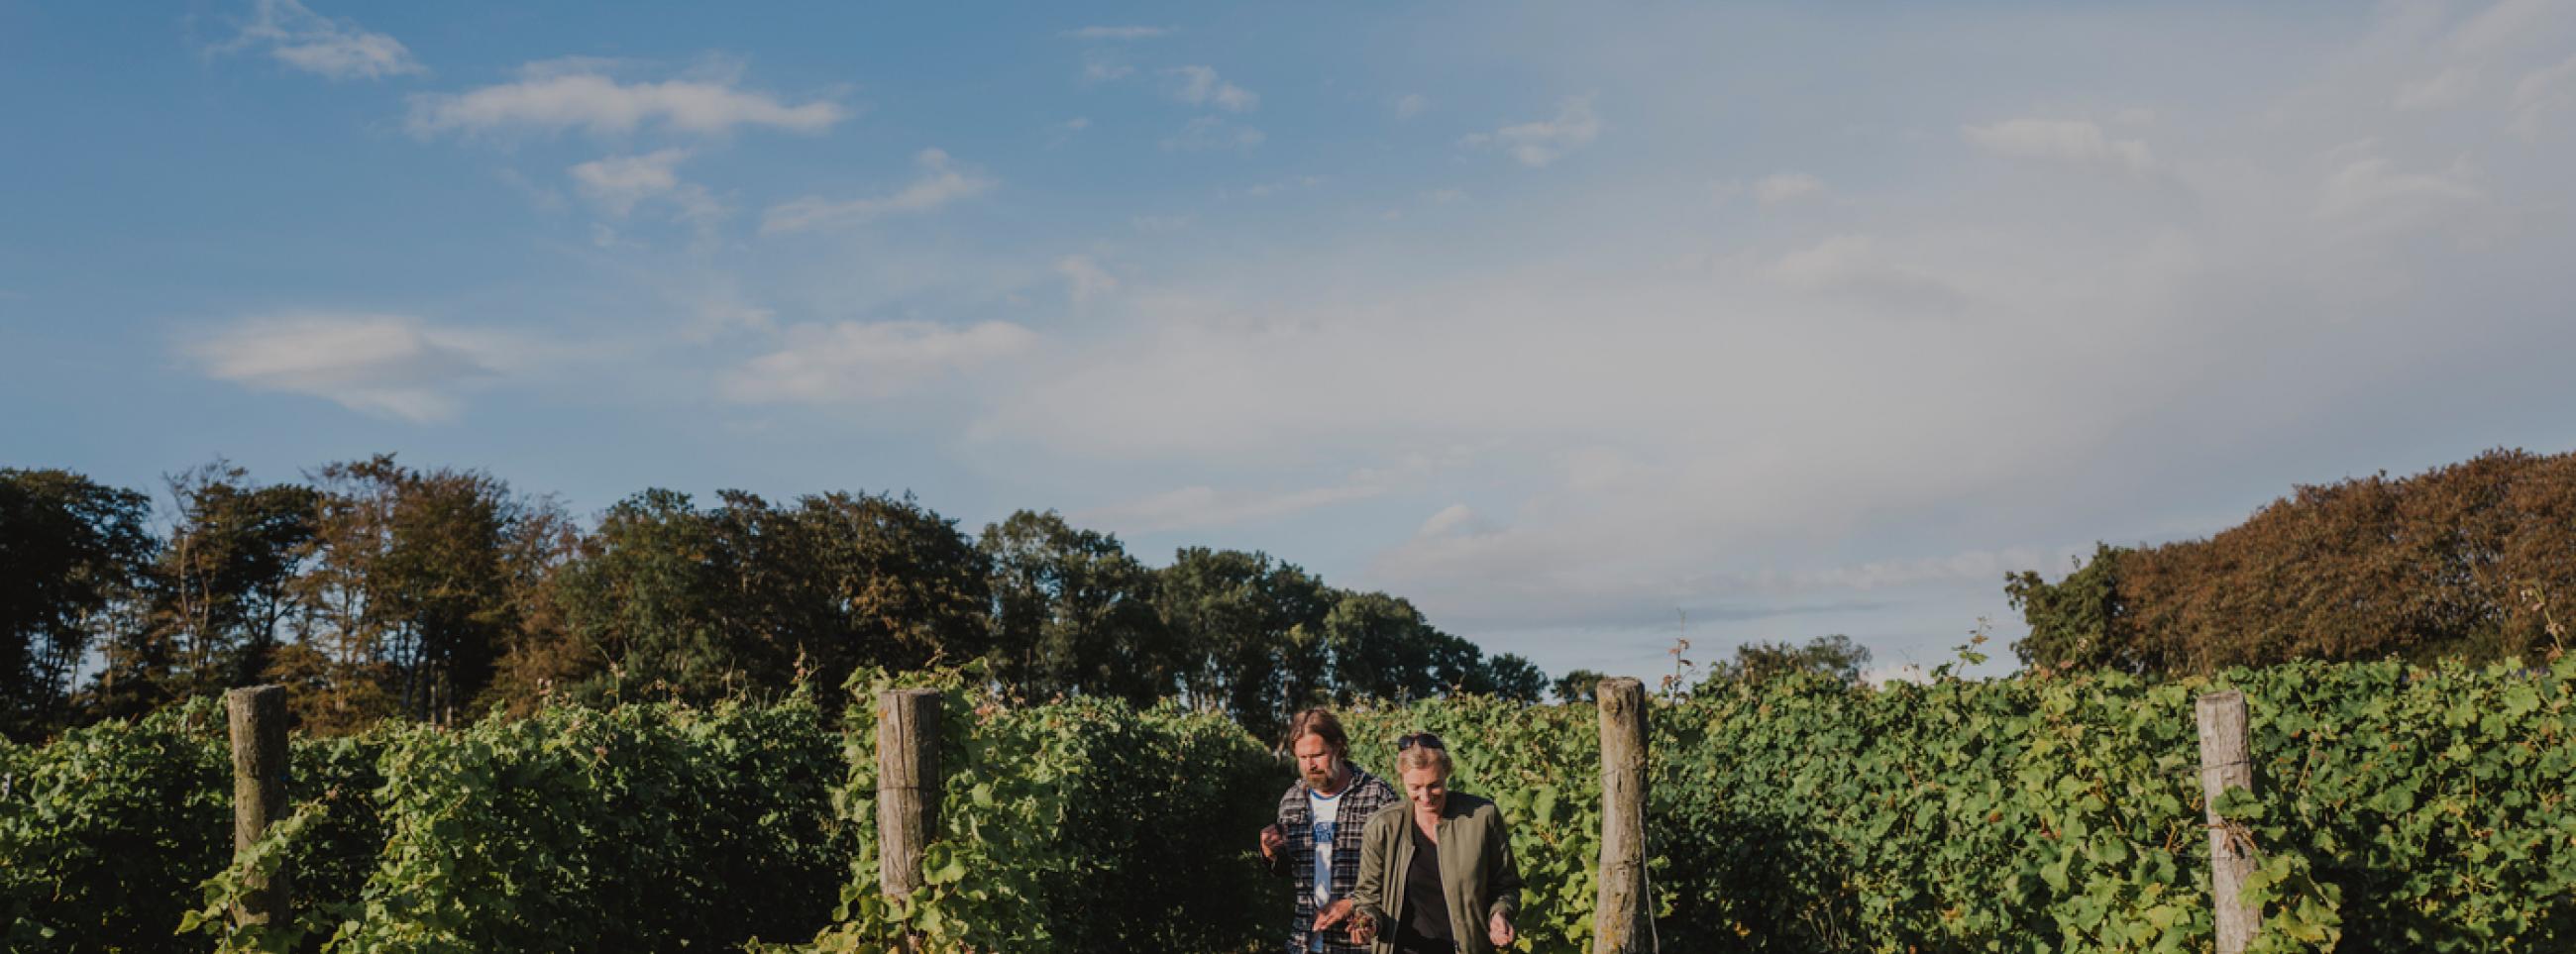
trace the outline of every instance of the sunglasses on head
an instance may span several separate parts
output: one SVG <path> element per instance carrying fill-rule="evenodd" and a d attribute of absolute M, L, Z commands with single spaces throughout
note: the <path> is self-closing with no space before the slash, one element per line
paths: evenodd
<path fill-rule="evenodd" d="M 1439 737 L 1431 733 L 1424 732 L 1404 735 L 1397 740 L 1396 745 L 1397 751 L 1403 751 L 1418 745 L 1428 748 L 1445 750 L 1445 746 Z"/>

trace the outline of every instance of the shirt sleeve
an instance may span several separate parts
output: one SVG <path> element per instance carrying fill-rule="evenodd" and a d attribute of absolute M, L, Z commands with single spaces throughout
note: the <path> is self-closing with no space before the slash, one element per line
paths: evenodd
<path fill-rule="evenodd" d="M 1486 833 L 1487 847 L 1486 852 L 1492 875 L 1488 882 L 1492 895 L 1488 916 L 1498 914 L 1515 923 L 1523 884 L 1509 836 L 1509 831 L 1499 807 L 1491 807 Z"/>
<path fill-rule="evenodd" d="M 1373 816 L 1364 829 L 1358 876 L 1353 893 L 1354 915 L 1372 920 L 1380 937 L 1391 936 L 1393 927 L 1388 914 L 1380 903 L 1387 880 L 1393 852 L 1393 841 L 1389 834 L 1395 829 Z"/>

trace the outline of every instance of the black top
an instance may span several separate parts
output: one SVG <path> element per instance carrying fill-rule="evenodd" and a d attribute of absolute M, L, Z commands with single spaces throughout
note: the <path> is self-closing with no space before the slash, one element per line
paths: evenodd
<path fill-rule="evenodd" d="M 1405 876 L 1404 895 L 1406 914 L 1393 939 L 1396 950 L 1408 954 L 1453 954 L 1455 947 L 1450 926 L 1448 905 L 1441 885 L 1441 872 L 1436 845 L 1422 833 L 1418 824 L 1408 817 L 1404 822 L 1412 840 L 1412 857 Z"/>

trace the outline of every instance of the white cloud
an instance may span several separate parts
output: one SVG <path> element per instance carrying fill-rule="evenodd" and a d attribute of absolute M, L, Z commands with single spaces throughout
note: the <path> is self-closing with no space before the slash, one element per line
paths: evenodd
<path fill-rule="evenodd" d="M 2393 107 L 2400 110 L 2433 109 L 2457 105 L 2475 92 L 2479 84 L 2479 74 L 2473 67 L 2453 66 L 2444 69 L 2435 75 L 2403 85 L 2393 101 Z"/>
<path fill-rule="evenodd" d="M 1408 93 L 1394 99 L 1389 106 L 1397 119 L 1411 119 L 1428 110 L 1432 104 L 1428 98 L 1418 93 Z"/>
<path fill-rule="evenodd" d="M 996 181 L 956 166 L 944 151 L 933 148 L 918 152 L 916 159 L 923 176 L 895 194 L 836 202 L 811 196 L 774 206 L 765 213 L 762 234 L 782 233 L 868 221 L 887 214 L 928 212 L 958 200 L 980 196 L 996 186 Z"/>
<path fill-rule="evenodd" d="M 326 18 L 311 11 L 296 0 L 257 0 L 253 19 L 221 52 L 229 52 L 252 46 L 265 46 L 272 57 L 292 67 L 336 80 L 373 79 L 427 72 L 403 44 L 388 34 L 365 30 L 351 20 Z"/>
<path fill-rule="evenodd" d="M 450 422 L 461 410 L 458 388 L 498 376 L 508 366 L 527 357 L 525 345 L 489 334 L 435 326 L 407 316 L 376 314 L 302 313 L 250 319 L 181 346 L 182 353 L 206 376 L 256 390 L 319 396 L 358 411 L 422 423 Z"/>
<path fill-rule="evenodd" d="M 1259 99 L 1257 94 L 1220 78 L 1213 68 L 1201 65 L 1189 65 L 1163 70 L 1164 74 L 1179 80 L 1171 89 L 1171 95 L 1175 100 L 1192 105 L 1210 105 L 1232 112 L 1245 112 L 1257 107 Z"/>
<path fill-rule="evenodd" d="M 1847 235 L 1830 237 L 1811 247 L 1784 254 L 1769 267 L 1772 278 L 1800 290 L 1856 295 L 1889 310 L 1899 312 L 1952 312 L 1964 306 L 1970 297 L 1963 289 L 1926 271 L 1893 263 L 1881 252 L 1875 239 L 1866 235 Z"/>
<path fill-rule="evenodd" d="M 2549 113 L 2563 111 L 2576 104 L 2576 57 L 2571 57 L 2552 66 L 2532 71 L 2517 83 L 2512 100 L 2514 118 L 2511 129 L 2527 139 L 2538 134 L 2542 117 Z"/>
<path fill-rule="evenodd" d="M 1087 255 L 1070 255 L 1059 260 L 1055 270 L 1068 281 L 1070 298 L 1077 303 L 1086 302 L 1095 297 L 1117 291 L 1119 281 Z"/>
<path fill-rule="evenodd" d="M 1509 126 L 1487 133 L 1472 134 L 1462 139 L 1462 144 L 1473 147 L 1493 146 L 1504 149 L 1523 165 L 1535 168 L 1549 165 L 1566 154 L 1590 144 L 1603 128 L 1593 109 L 1591 95 L 1566 99 L 1553 119 Z"/>
<path fill-rule="evenodd" d="M 1030 349 L 1039 337 L 1027 328 L 1007 322 L 989 321 L 961 328 L 920 321 L 891 321 L 796 325 L 788 328 L 783 348 L 747 362 L 725 375 L 722 387 L 725 398 L 741 403 L 829 403 L 890 398 L 943 378 L 964 374 Z"/>
<path fill-rule="evenodd" d="M 674 148 L 639 156 L 609 157 L 577 164 L 568 170 L 581 194 L 619 218 L 630 214 L 638 203 L 683 192 L 689 185 L 678 178 L 676 166 L 690 156 L 690 150 Z M 712 201 L 701 188 L 689 195 L 689 202 Z"/>
<path fill-rule="evenodd" d="M 707 135 L 728 133 L 740 126 L 767 127 L 803 133 L 821 132 L 849 116 L 847 108 L 825 99 L 790 105 L 769 94 L 739 89 L 727 78 L 677 79 L 659 82 L 622 83 L 601 71 L 599 62 L 560 62 L 530 65 L 517 82 L 485 87 L 464 93 L 413 96 L 407 128 L 422 137 L 448 132 L 491 133 L 514 129 L 545 131 L 580 129 L 596 134 L 630 133 L 649 124 L 676 132 Z"/>
<path fill-rule="evenodd" d="M 1323 177 L 1312 175 L 1301 175 L 1293 177 L 1256 184 L 1243 190 L 1242 194 L 1248 197 L 1258 198 L 1300 189 L 1311 189 L 1323 183 Z"/>
<path fill-rule="evenodd" d="M 1822 195 L 1827 191 L 1824 182 L 1814 175 L 1801 172 L 1788 172 L 1767 176 L 1754 184 L 1753 193 L 1757 201 L 1766 206 L 1784 204 Z"/>
<path fill-rule="evenodd" d="M 1491 532 L 1492 528 L 1472 508 L 1464 504 L 1454 504 L 1433 514 L 1416 531 L 1416 537 L 1438 537 Z"/>
<path fill-rule="evenodd" d="M 1219 117 L 1211 115 L 1193 118 L 1177 133 L 1160 141 L 1159 146 L 1166 151 L 1201 151 L 1225 149 L 1241 150 L 1255 147 L 1266 141 L 1266 134 L 1258 128 L 1232 124 Z"/>
<path fill-rule="evenodd" d="M 1161 38 L 1176 32 L 1174 28 L 1151 26 L 1131 26 L 1092 26 L 1066 31 L 1063 35 L 1069 38 L 1094 41 L 1107 40 L 1131 40 Z"/>
<path fill-rule="evenodd" d="M 1088 85 L 1116 80 L 1136 73 L 1135 68 L 1111 55 L 1097 51 L 1085 53 L 1081 80 Z"/>
<path fill-rule="evenodd" d="M 1962 126 L 1961 131 L 1970 142 L 1990 152 L 2008 157 L 2056 162 L 2142 175 L 2156 170 L 2154 155 L 2144 141 L 2132 139 L 2114 140 L 2098 125 L 2088 120 L 2060 120 L 2017 118 L 1982 126 Z"/>
<path fill-rule="evenodd" d="M 1182 488 L 1131 501 L 1077 512 L 1070 519 L 1079 524 L 1109 527 L 1124 533 L 1134 534 L 1186 530 L 1200 530 L 1273 520 L 1297 513 L 1378 496 L 1384 492 L 1382 488 L 1360 485 L 1328 487 L 1277 493 L 1225 491 L 1202 485 Z"/>
<path fill-rule="evenodd" d="M 2474 185 L 2472 173 L 2464 162 L 2442 172 L 2405 172 L 2395 169 L 2389 159 L 2370 155 L 2345 163 L 2329 175 L 2321 185 L 2317 213 L 2332 220 L 2364 220 L 2384 227 L 2405 224 L 2482 199 L 2484 194 Z"/>
<path fill-rule="evenodd" d="M 2576 10 L 2562 0 L 2499 0 L 2462 24 L 2450 37 L 2450 48 L 2463 54 L 2487 55 L 2518 45 L 2550 42 Z"/>

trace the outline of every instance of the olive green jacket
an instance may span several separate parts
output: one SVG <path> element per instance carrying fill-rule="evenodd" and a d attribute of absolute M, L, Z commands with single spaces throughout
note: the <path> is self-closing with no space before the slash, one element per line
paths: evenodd
<path fill-rule="evenodd" d="M 1491 800 L 1452 791 L 1447 795 L 1436 830 L 1437 853 L 1453 936 L 1464 954 L 1492 952 L 1487 923 L 1495 912 L 1515 923 L 1522 884 L 1503 817 Z M 1354 914 L 1373 919 L 1377 931 L 1375 949 L 1382 954 L 1391 953 L 1395 927 L 1405 916 L 1404 886 L 1414 851 L 1412 804 L 1404 801 L 1384 808 L 1368 819 L 1363 835 L 1359 874 L 1354 896 Z"/>

